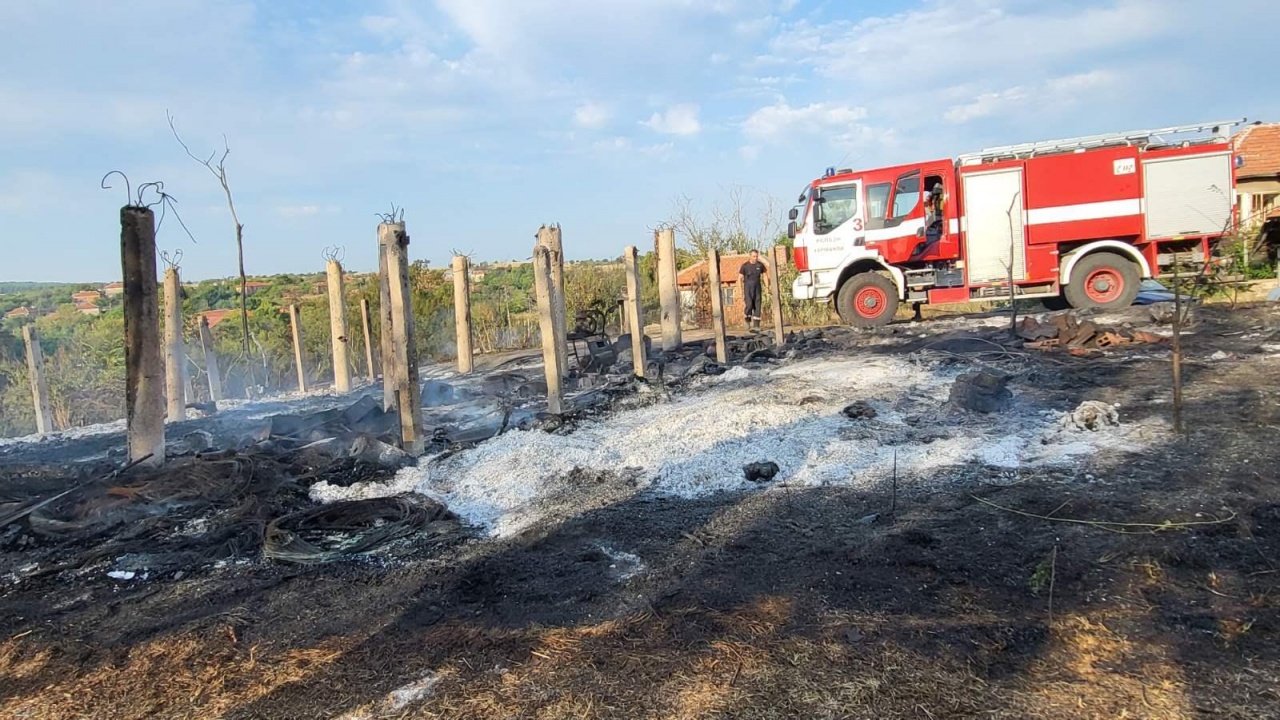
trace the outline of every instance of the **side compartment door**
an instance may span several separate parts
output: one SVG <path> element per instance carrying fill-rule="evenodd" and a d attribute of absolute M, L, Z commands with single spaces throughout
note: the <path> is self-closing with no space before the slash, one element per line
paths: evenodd
<path fill-rule="evenodd" d="M 1008 279 L 1008 266 L 1012 264 L 1014 281 L 1026 279 L 1025 198 L 1022 166 L 1001 169 L 966 173 L 962 175 L 967 229 L 964 234 L 968 283 L 973 284 L 998 283 Z"/>
<path fill-rule="evenodd" d="M 865 218 L 860 196 L 861 181 L 853 181 L 846 183 L 829 185 L 820 188 L 811 204 L 811 217 L 806 220 L 813 234 L 806 242 L 810 267 L 817 269 L 835 268 L 847 257 L 856 245 L 865 242 Z"/>

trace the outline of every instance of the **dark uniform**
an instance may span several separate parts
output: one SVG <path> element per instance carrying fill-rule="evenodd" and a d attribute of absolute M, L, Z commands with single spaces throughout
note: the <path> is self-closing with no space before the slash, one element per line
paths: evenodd
<path fill-rule="evenodd" d="M 761 261 L 748 261 L 742 264 L 740 272 L 743 282 L 744 304 L 744 318 L 750 323 L 758 327 L 761 317 L 762 295 L 762 280 L 767 268 Z"/>

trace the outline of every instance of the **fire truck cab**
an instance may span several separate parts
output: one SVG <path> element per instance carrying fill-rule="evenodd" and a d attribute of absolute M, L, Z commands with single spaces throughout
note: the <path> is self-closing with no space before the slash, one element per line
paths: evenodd
<path fill-rule="evenodd" d="M 790 214 L 788 234 L 794 239 L 794 261 L 800 274 L 792 286 L 795 298 L 833 302 L 842 321 L 863 328 L 890 323 L 902 302 L 938 304 L 1009 298 L 1040 298 L 1053 307 L 1108 308 L 1131 305 L 1143 279 L 1157 277 L 1175 264 L 1209 263 L 1215 243 L 1233 227 L 1234 178 L 1232 153 L 1224 132 L 1240 120 L 1000 147 L 958 157 L 862 171 L 832 168 L 807 186 Z"/>

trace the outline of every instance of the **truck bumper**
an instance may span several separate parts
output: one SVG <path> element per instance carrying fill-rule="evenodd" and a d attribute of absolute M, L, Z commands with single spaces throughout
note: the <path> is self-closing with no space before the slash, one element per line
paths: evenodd
<path fill-rule="evenodd" d="M 794 281 L 792 288 L 793 298 L 797 300 L 812 300 L 816 297 L 812 274 L 810 271 L 800 272 Z"/>

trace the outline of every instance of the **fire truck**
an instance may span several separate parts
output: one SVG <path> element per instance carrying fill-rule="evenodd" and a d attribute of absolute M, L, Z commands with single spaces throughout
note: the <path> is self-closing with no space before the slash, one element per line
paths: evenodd
<path fill-rule="evenodd" d="M 1212 262 L 1217 241 L 1234 226 L 1234 162 L 1228 132 L 1243 119 L 998 147 L 947 159 L 866 170 L 828 168 L 824 175 L 808 185 L 790 214 L 788 234 L 794 241 L 794 261 L 799 274 L 791 289 L 796 299 L 832 301 L 843 322 L 862 328 L 891 322 L 901 303 L 944 304 L 1015 298 L 1041 299 L 1050 308 L 1117 308 L 1133 303 L 1142 280 L 1168 275 L 1174 267 Z"/>

